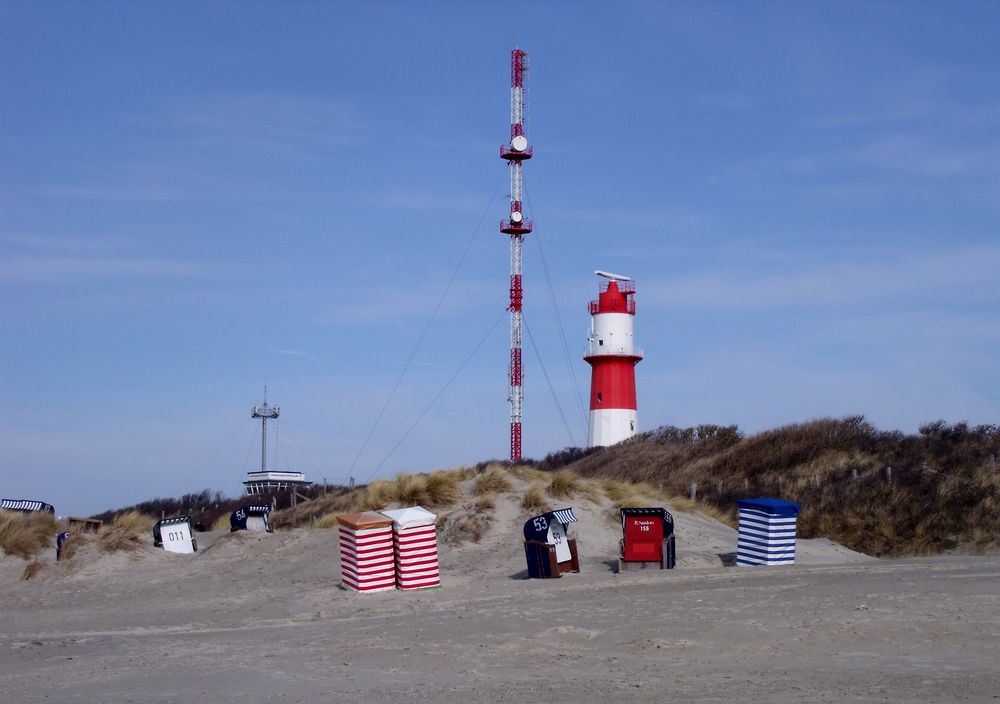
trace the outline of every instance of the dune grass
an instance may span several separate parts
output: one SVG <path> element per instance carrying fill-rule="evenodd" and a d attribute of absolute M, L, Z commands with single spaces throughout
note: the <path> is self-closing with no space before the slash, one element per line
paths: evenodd
<path fill-rule="evenodd" d="M 551 510 L 552 507 L 546 498 L 545 485 L 540 483 L 535 483 L 528 486 L 523 493 L 521 501 L 521 505 L 525 510 L 542 512 Z"/>
<path fill-rule="evenodd" d="M 511 474 L 524 481 L 529 482 L 548 482 L 552 474 L 540 470 L 530 465 L 517 465 L 510 468 Z"/>
<path fill-rule="evenodd" d="M 496 495 L 492 493 L 486 493 L 478 496 L 473 504 L 475 509 L 478 511 L 486 511 L 494 509 L 496 505 Z"/>
<path fill-rule="evenodd" d="M 300 525 L 311 521 L 314 528 L 326 529 L 336 527 L 336 514 L 366 511 L 379 511 L 391 505 L 408 506 L 420 505 L 426 508 L 451 506 L 460 496 L 460 482 L 474 470 L 461 468 L 456 470 L 437 470 L 428 474 L 410 474 L 400 473 L 392 480 L 376 480 L 365 486 L 317 498 L 310 502 L 301 504 L 295 510 L 285 509 L 272 515 L 272 523 L 276 528 L 292 525 L 296 517 Z"/>
<path fill-rule="evenodd" d="M 152 543 L 152 530 L 157 522 L 156 518 L 134 511 L 128 511 L 114 517 L 110 524 L 105 524 L 98 532 L 97 542 L 102 551 L 111 553 L 123 551 L 129 552 L 137 550 L 143 545 Z"/>
<path fill-rule="evenodd" d="M 40 511 L 36 512 L 24 513 L 11 511 L 0 511 L 0 546 L 4 553 L 27 559 L 31 558 L 44 549 L 51 547 L 57 528 L 54 517 L 50 513 Z"/>
<path fill-rule="evenodd" d="M 40 560 L 34 560 L 26 565 L 22 573 L 21 580 L 26 581 L 35 577 L 48 568 L 46 563 Z"/>
<path fill-rule="evenodd" d="M 362 491 L 356 504 L 357 510 L 378 510 L 383 508 L 392 503 L 396 496 L 396 487 L 394 482 L 390 482 L 386 480 L 377 480 L 368 484 Z"/>
<path fill-rule="evenodd" d="M 426 475 L 426 489 L 429 506 L 449 506 L 457 500 L 460 490 L 460 483 L 466 473 L 461 470 L 451 471 L 439 470 Z"/>
<path fill-rule="evenodd" d="M 60 554 L 60 561 L 67 561 L 73 559 L 79 549 L 91 539 L 90 535 L 79 532 L 71 531 L 70 534 L 64 542 Z"/>
<path fill-rule="evenodd" d="M 582 482 L 573 472 L 564 469 L 552 474 L 548 487 L 548 494 L 555 498 L 569 498 L 578 492 L 581 487 Z"/>
<path fill-rule="evenodd" d="M 511 491 L 513 487 L 507 475 L 506 470 L 496 464 L 488 467 L 485 471 L 477 476 L 473 488 L 473 493 L 477 495 L 505 493 Z"/>
<path fill-rule="evenodd" d="M 441 540 L 449 544 L 456 545 L 467 542 L 480 543 L 493 523 L 493 518 L 489 513 L 479 512 L 472 513 L 461 513 L 456 516 L 446 518 L 441 525 Z"/>
<path fill-rule="evenodd" d="M 335 513 L 330 513 L 322 516 L 318 517 L 313 525 L 314 528 L 321 529 L 326 529 L 335 528 L 339 525 Z"/>

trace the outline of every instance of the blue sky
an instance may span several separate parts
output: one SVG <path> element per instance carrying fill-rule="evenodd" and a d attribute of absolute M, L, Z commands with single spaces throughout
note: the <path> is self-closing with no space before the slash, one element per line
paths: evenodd
<path fill-rule="evenodd" d="M 881 427 L 911 431 L 930 419 L 996 424 L 1000 414 L 1000 51 L 1000 5 L 993 3 L 4 3 L 0 10 L 0 369 L 6 412 L 0 428 L 0 495 L 50 500 L 60 513 L 82 513 L 207 487 L 234 494 L 256 459 L 257 426 L 246 417 L 265 384 L 282 408 L 271 464 L 334 480 L 344 479 L 467 247 L 462 265 L 410 368 L 352 472 L 359 480 L 503 457 L 507 451 L 506 369 L 508 241 L 496 228 L 506 210 L 507 172 L 496 150 L 508 135 L 509 51 L 515 44 L 530 51 L 527 131 L 537 154 L 524 170 L 535 234 L 525 243 L 525 318 L 572 434 L 567 431 L 532 348 L 526 343 L 524 454 L 537 457 L 585 439 L 584 419 L 552 305 L 556 299 L 580 393 L 586 399 L 589 371 L 581 357 L 597 268 L 634 275 L 638 283 L 636 336 L 647 357 L 637 368 L 640 425 L 736 423 L 748 432 L 816 417 L 863 413 Z M 496 322 L 485 342 L 406 439 L 400 439 Z"/>

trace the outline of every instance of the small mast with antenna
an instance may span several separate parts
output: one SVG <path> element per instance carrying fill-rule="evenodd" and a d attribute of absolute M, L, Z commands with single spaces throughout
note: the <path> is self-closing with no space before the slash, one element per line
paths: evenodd
<path fill-rule="evenodd" d="M 264 389 L 264 400 L 263 405 L 255 405 L 251 411 L 251 418 L 261 418 L 262 424 L 261 472 L 267 472 L 266 449 L 267 423 L 267 419 L 278 419 L 280 411 L 280 406 L 269 406 L 267 402 L 267 387 L 265 384 Z"/>

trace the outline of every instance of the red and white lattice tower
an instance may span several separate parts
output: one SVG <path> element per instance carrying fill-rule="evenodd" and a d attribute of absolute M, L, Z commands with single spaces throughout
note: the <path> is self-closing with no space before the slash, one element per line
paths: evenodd
<path fill-rule="evenodd" d="M 521 461 L 522 382 L 523 378 L 521 341 L 522 331 L 522 250 L 523 236 L 533 231 L 533 223 L 525 218 L 522 207 L 522 163 L 532 157 L 532 150 L 524 133 L 523 118 L 523 81 L 526 71 L 526 52 L 516 48 L 511 55 L 511 129 L 510 144 L 500 146 L 500 156 L 509 163 L 510 175 L 510 206 L 509 219 L 501 220 L 500 231 L 511 236 L 511 254 L 510 297 L 509 310 L 511 314 L 511 343 L 509 369 L 510 435 L 510 456 L 512 461 Z"/>
<path fill-rule="evenodd" d="M 637 433 L 637 405 L 634 367 L 643 357 L 640 349 L 634 345 L 635 287 L 633 281 L 627 277 L 596 270 L 595 274 L 608 279 L 600 288 L 598 300 L 589 302 L 589 311 L 592 317 L 587 352 L 584 358 L 592 367 L 588 446 L 606 446 L 615 444 L 631 437 Z"/>

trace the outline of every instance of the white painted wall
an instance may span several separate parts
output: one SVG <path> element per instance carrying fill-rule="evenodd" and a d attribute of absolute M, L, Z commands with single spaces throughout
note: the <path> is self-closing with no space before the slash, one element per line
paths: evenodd
<path fill-rule="evenodd" d="M 588 446 L 609 446 L 627 439 L 635 435 L 638 431 L 637 411 L 632 409 L 598 409 L 590 411 L 588 438 Z"/>

